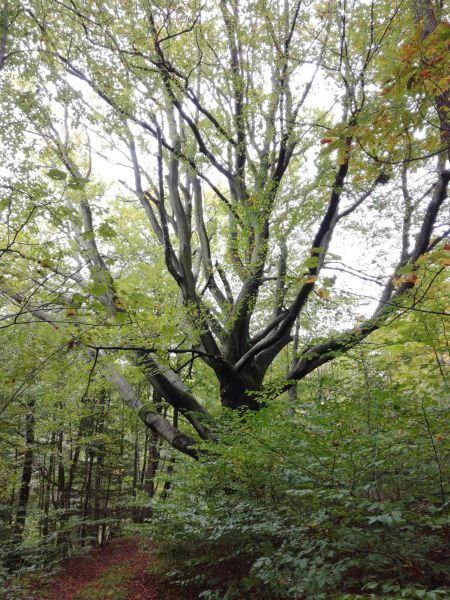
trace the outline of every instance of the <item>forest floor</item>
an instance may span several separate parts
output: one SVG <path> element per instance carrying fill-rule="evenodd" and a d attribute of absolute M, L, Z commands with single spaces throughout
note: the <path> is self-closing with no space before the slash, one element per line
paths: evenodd
<path fill-rule="evenodd" d="M 153 555 L 151 544 L 138 537 L 126 537 L 112 540 L 104 549 L 96 548 L 84 556 L 71 558 L 63 563 L 61 571 L 47 582 L 44 587 L 34 591 L 32 598 L 36 600 L 193 600 L 199 596 L 194 591 L 174 586 L 162 575 L 157 573 L 157 562 Z"/>

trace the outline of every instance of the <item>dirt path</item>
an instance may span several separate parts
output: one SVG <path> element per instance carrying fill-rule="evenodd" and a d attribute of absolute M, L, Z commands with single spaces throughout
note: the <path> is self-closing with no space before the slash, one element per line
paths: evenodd
<path fill-rule="evenodd" d="M 172 585 L 160 575 L 153 574 L 148 572 L 150 566 L 153 561 L 151 546 L 144 550 L 141 547 L 141 541 L 138 537 L 117 538 L 103 549 L 95 549 L 85 556 L 73 558 L 66 561 L 60 573 L 49 581 L 46 587 L 34 592 L 34 599 L 39 600 L 194 600 L 198 596 L 186 589 L 181 589 Z"/>

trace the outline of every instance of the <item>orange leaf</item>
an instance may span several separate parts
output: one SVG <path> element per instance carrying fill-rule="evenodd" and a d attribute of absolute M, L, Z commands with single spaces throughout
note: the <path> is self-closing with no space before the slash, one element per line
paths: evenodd
<path fill-rule="evenodd" d="M 407 273 L 409 274 L 401 275 L 403 276 L 393 278 L 392 282 L 394 286 L 398 288 L 399 287 L 403 284 L 407 283 L 411 283 L 414 285 L 417 281 L 418 277 L 416 273 Z"/>

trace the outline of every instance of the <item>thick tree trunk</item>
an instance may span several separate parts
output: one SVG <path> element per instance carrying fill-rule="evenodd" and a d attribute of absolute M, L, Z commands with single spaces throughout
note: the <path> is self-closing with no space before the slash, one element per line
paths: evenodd
<path fill-rule="evenodd" d="M 238 375 L 222 381 L 220 388 L 221 403 L 223 407 L 235 410 L 244 409 L 255 410 L 259 410 L 262 404 L 259 395 L 262 389 L 262 377 L 255 369 L 251 370 L 249 368 Z"/>

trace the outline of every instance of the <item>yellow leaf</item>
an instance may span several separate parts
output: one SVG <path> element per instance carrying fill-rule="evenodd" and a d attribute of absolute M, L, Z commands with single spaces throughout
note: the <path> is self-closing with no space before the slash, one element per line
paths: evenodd
<path fill-rule="evenodd" d="M 324 288 L 321 288 L 317 290 L 317 294 L 321 299 L 326 300 L 329 298 L 330 294 L 328 290 Z"/>
<path fill-rule="evenodd" d="M 303 284 L 308 284 L 316 282 L 318 278 L 317 276 L 310 276 L 304 279 L 303 280 Z"/>
<path fill-rule="evenodd" d="M 416 261 L 415 264 L 419 266 L 420 265 L 421 265 L 427 261 L 429 257 L 427 254 L 423 254 L 419 256 Z"/>

